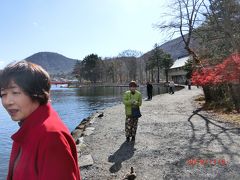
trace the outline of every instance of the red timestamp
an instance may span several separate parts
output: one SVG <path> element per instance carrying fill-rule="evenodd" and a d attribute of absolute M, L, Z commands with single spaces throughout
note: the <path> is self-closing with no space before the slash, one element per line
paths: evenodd
<path fill-rule="evenodd" d="M 187 165 L 192 166 L 200 165 L 201 166 L 217 166 L 215 165 L 221 166 L 225 166 L 229 163 L 224 159 L 205 159 L 197 158 L 193 158 L 186 161 L 186 163 Z"/>

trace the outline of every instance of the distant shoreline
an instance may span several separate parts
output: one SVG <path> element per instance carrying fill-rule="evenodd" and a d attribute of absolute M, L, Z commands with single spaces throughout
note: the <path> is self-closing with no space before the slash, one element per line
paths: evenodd
<path fill-rule="evenodd" d="M 68 88 L 73 88 L 88 87 L 129 87 L 129 85 L 127 84 L 117 84 L 101 83 L 97 83 L 93 84 L 95 83 L 90 84 L 92 83 L 86 84 L 79 84 L 69 85 L 66 83 L 67 84 L 63 84 L 59 85 L 59 87 Z M 168 87 L 168 84 L 165 82 L 161 82 L 159 83 L 152 83 L 153 86 L 159 86 Z M 145 84 L 139 84 L 138 87 L 144 87 L 147 85 Z M 183 85 L 181 84 L 175 84 L 176 87 L 183 87 Z M 54 86 L 54 85 L 55 84 L 51 85 Z M 67 85 L 69 86 L 66 86 Z"/>

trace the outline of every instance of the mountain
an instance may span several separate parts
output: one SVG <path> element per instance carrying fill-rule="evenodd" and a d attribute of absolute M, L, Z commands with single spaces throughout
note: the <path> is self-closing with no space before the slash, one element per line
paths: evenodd
<path fill-rule="evenodd" d="M 39 52 L 25 59 L 27 60 L 27 61 L 35 63 L 40 65 L 45 69 L 52 75 L 68 74 L 72 72 L 73 68 L 77 61 L 76 59 L 71 59 L 64 56 L 60 54 L 51 52 Z M 184 48 L 185 46 L 183 42 L 182 37 L 177 38 L 169 41 L 159 46 L 162 49 L 167 53 L 169 53 L 174 60 L 175 60 L 181 57 L 189 55 L 188 54 L 188 53 Z M 149 58 L 153 51 L 153 50 L 149 51 L 136 59 L 143 59 L 145 62 Z M 192 41 L 191 47 L 197 47 L 197 45 L 196 41 Z M 110 58 L 110 60 L 116 60 L 116 58 Z"/>
<path fill-rule="evenodd" d="M 73 68 L 77 61 L 76 59 L 71 59 L 64 56 L 60 54 L 51 52 L 41 52 L 34 54 L 24 60 L 40 65 L 50 74 L 52 75 L 63 74 L 68 74 L 72 72 L 73 70 Z"/>
<path fill-rule="evenodd" d="M 160 46 L 160 49 L 163 49 L 166 53 L 171 54 L 171 56 L 174 60 L 180 57 L 187 56 L 188 54 L 187 50 L 183 48 L 185 47 L 185 45 L 182 39 L 182 37 L 178 37 L 178 38 L 172 40 L 165 43 Z"/>
<path fill-rule="evenodd" d="M 159 46 L 159 48 L 165 50 L 163 51 L 171 55 L 172 59 L 175 60 L 182 57 L 187 56 L 188 54 L 187 50 L 183 47 L 185 47 L 185 45 L 183 41 L 181 36 L 177 38 L 169 41 Z M 150 51 L 146 53 L 142 56 L 140 57 L 143 59 L 148 59 L 153 52 L 153 50 Z M 196 40 L 192 39 L 192 41 L 190 45 L 192 48 L 196 48 L 198 45 Z"/>

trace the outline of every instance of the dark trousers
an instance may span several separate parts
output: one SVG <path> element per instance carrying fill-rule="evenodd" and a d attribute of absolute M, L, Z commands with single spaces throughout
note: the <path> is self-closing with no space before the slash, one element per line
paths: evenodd
<path fill-rule="evenodd" d="M 174 92 L 173 87 L 169 87 L 169 92 L 170 94 L 174 94 Z"/>
<path fill-rule="evenodd" d="M 152 92 L 150 91 L 147 92 L 148 98 L 148 99 L 152 99 Z"/>

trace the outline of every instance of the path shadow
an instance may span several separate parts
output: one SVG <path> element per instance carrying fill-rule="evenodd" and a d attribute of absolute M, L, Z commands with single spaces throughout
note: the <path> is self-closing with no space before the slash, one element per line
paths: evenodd
<path fill-rule="evenodd" d="M 191 133 L 187 144 L 182 145 L 180 148 L 183 152 L 188 152 L 182 156 L 174 161 L 168 164 L 168 168 L 165 179 L 183 179 L 184 175 L 188 175 L 193 177 L 197 179 L 205 179 L 207 177 L 213 176 L 213 179 L 219 179 L 217 175 L 213 175 L 212 172 L 214 172 L 220 176 L 222 176 L 221 179 L 230 179 L 226 178 L 232 174 L 240 179 L 239 171 L 240 165 L 238 162 L 240 158 L 240 151 L 237 150 L 240 149 L 239 138 L 240 140 L 240 129 L 234 125 L 230 123 L 224 122 L 220 122 L 211 117 L 204 113 L 201 108 L 199 108 L 192 112 L 192 114 L 186 119 L 189 124 L 191 129 L 190 133 Z M 217 161 L 215 165 L 212 160 L 224 160 L 226 164 L 222 163 L 222 164 Z M 215 145 L 215 144 L 219 145 L 218 146 L 217 152 L 212 149 Z M 204 164 L 200 164 L 200 160 L 207 160 Z M 201 121 L 205 124 L 200 126 L 198 121 Z M 193 160 L 197 160 L 197 163 L 193 164 Z M 196 117 L 201 117 L 196 120 L 192 118 Z M 186 172 L 191 171 L 190 175 Z M 231 168 L 231 173 L 228 172 Z M 194 168 L 198 168 L 197 170 Z"/>
<path fill-rule="evenodd" d="M 223 151 L 219 153 L 224 153 L 230 156 L 230 159 L 233 160 L 233 155 L 235 155 L 240 156 L 240 154 L 232 152 L 232 150 L 228 147 L 229 143 L 225 144 L 222 138 L 218 136 L 221 136 L 219 135 L 223 134 L 228 138 L 228 142 L 232 144 L 236 142 L 233 139 L 232 134 L 239 136 L 240 134 L 240 128 L 228 128 L 220 125 L 215 122 L 215 120 L 211 120 L 210 118 L 205 116 L 200 113 L 202 109 L 200 108 L 194 111 L 193 111 L 192 115 L 188 118 L 188 122 L 189 122 L 192 129 L 192 134 L 191 138 L 189 142 L 189 150 L 193 149 L 192 148 L 192 144 L 197 142 L 198 144 L 199 149 L 200 147 L 201 149 L 202 145 L 206 145 L 208 147 L 213 141 L 217 141 L 221 146 L 223 150 Z M 205 121 L 205 133 L 202 134 L 200 138 L 197 139 L 195 133 L 196 130 L 194 125 L 192 121 L 191 123 L 191 119 L 195 116 L 197 116 L 201 117 L 201 119 Z M 206 141 L 205 139 L 206 135 L 210 136 L 211 137 L 210 139 Z M 218 132 L 212 130 L 214 127 L 218 129 Z M 211 129 L 209 125 L 213 125 Z"/>
<path fill-rule="evenodd" d="M 122 166 L 122 162 L 127 160 L 131 158 L 134 154 L 134 152 L 136 149 L 134 147 L 134 142 L 124 142 L 120 147 L 114 154 L 109 156 L 108 159 L 109 162 L 113 162 L 114 164 L 110 167 L 109 171 L 112 173 L 118 172 L 121 168 Z"/>

